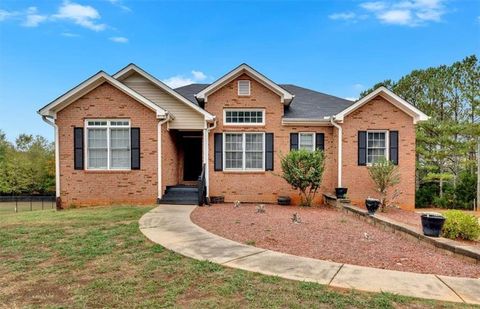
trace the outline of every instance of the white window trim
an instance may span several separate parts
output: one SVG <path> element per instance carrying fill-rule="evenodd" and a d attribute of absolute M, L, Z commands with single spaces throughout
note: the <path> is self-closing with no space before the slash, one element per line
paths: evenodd
<path fill-rule="evenodd" d="M 129 119 L 85 119 L 84 124 L 84 141 L 85 147 L 84 151 L 85 163 L 85 170 L 96 171 L 131 171 L 131 166 L 128 168 L 111 168 L 110 165 L 111 150 L 110 145 L 110 132 L 111 128 L 128 128 L 130 135 L 131 123 Z M 107 168 L 90 168 L 88 158 L 88 128 L 102 128 L 107 129 Z M 112 121 L 128 121 L 128 125 L 111 126 L 110 123 Z M 106 121 L 108 125 L 90 125 L 87 123 L 92 121 Z M 130 155 L 131 153 L 131 137 L 129 140 Z"/>
<path fill-rule="evenodd" d="M 265 109 L 261 108 L 252 108 L 242 109 L 232 108 L 228 108 L 223 110 L 223 125 L 226 126 L 264 126 L 265 124 Z M 226 120 L 226 115 L 228 111 L 247 112 L 262 112 L 262 122 L 260 123 L 227 123 Z"/>
<path fill-rule="evenodd" d="M 250 96 L 251 94 L 251 81 L 249 80 L 238 80 L 237 83 L 237 92 L 238 96 Z M 240 82 L 248 82 L 248 94 L 241 94 L 240 91 Z"/>
<path fill-rule="evenodd" d="M 265 159 L 266 153 L 265 149 L 266 143 L 265 136 L 265 132 L 223 132 L 222 153 L 222 157 L 223 171 L 246 172 L 246 173 L 251 172 L 265 172 Z M 250 169 L 252 168 L 246 169 L 246 140 L 245 136 L 248 134 L 262 134 L 263 136 L 262 152 L 263 152 L 262 168 L 258 169 Z M 226 168 L 226 139 L 225 134 L 242 134 L 242 153 L 243 151 L 242 160 L 242 168 Z"/>
<path fill-rule="evenodd" d="M 371 166 L 374 164 L 368 162 L 368 148 L 369 150 L 368 143 L 368 134 L 371 133 L 385 133 L 385 156 L 386 160 L 389 160 L 389 151 L 390 153 L 389 144 L 389 130 L 367 130 L 366 133 L 366 166 Z"/>
<path fill-rule="evenodd" d="M 316 133 L 314 132 L 298 132 L 298 148 L 300 151 L 301 147 L 301 135 L 312 135 L 313 137 L 313 143 L 311 151 L 313 151 L 312 152 L 316 150 Z"/>

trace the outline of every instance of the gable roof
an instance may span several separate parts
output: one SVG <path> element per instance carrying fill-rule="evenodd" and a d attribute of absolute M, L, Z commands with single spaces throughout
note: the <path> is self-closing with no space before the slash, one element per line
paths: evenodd
<path fill-rule="evenodd" d="M 216 91 L 224 85 L 232 80 L 245 73 L 264 85 L 271 90 L 279 95 L 281 99 L 281 103 L 288 105 L 293 100 L 294 95 L 289 92 L 272 81 L 262 74 L 255 70 L 251 67 L 244 63 L 240 65 L 204 89 L 197 93 L 196 98 L 201 101 L 207 102 L 208 98 L 208 95 Z"/>
<path fill-rule="evenodd" d="M 132 63 L 113 75 L 114 79 L 121 81 L 126 78 L 132 74 L 136 73 L 140 75 L 145 78 L 156 86 L 190 107 L 196 111 L 204 115 L 206 120 L 211 120 L 215 119 L 215 116 L 209 113 L 196 104 L 192 104 L 192 101 L 189 100 L 156 78 L 136 65 Z"/>
<path fill-rule="evenodd" d="M 162 108 L 112 77 L 103 71 L 100 71 L 80 84 L 65 93 L 39 110 L 38 113 L 43 116 L 48 116 L 55 117 L 56 113 L 75 101 L 76 100 L 94 89 L 100 85 L 106 82 L 152 110 L 156 112 L 157 118 L 165 118 L 168 112 Z"/>
<path fill-rule="evenodd" d="M 295 96 L 290 105 L 285 106 L 284 119 L 303 119 L 316 120 L 325 119 L 323 117 L 335 115 L 354 103 L 354 102 L 313 90 L 290 84 L 280 84 L 280 86 Z M 181 87 L 174 89 L 179 93 L 194 103 L 199 104 L 194 95 L 209 86 L 209 84 L 191 84 L 186 86 Z"/>
<path fill-rule="evenodd" d="M 356 102 L 347 108 L 335 115 L 335 119 L 338 121 L 343 121 L 346 116 L 362 106 L 378 95 L 380 95 L 388 101 L 400 109 L 407 114 L 413 117 L 415 124 L 419 121 L 425 121 L 431 118 L 422 112 L 417 108 L 411 104 L 383 86 L 381 86 L 366 96 Z"/>

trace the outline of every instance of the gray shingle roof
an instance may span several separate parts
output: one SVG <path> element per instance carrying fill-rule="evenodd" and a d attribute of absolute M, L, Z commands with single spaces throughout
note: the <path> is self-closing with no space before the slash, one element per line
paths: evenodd
<path fill-rule="evenodd" d="M 300 118 L 305 119 L 321 119 L 327 116 L 331 116 L 338 113 L 354 103 L 353 101 L 344 99 L 305 88 L 289 84 L 280 84 L 280 86 L 289 92 L 295 95 L 295 97 L 289 106 L 285 108 L 284 119 L 291 119 Z M 198 105 L 194 95 L 210 85 L 208 84 L 193 84 L 181 87 L 175 89 L 178 93 Z"/>

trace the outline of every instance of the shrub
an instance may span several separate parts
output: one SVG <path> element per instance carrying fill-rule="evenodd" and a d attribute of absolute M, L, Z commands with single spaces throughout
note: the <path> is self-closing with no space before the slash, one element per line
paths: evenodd
<path fill-rule="evenodd" d="M 281 159 L 282 172 L 283 172 L 282 176 L 294 189 L 298 189 L 300 192 L 302 206 L 310 206 L 321 183 L 324 170 L 324 156 L 323 152 L 318 150 L 313 152 L 302 149 L 303 150 L 296 150 L 292 151 L 287 155 Z"/>
<path fill-rule="evenodd" d="M 374 183 L 377 190 L 380 194 L 380 200 L 382 207 L 382 211 L 385 211 L 385 207 L 389 205 L 389 201 L 387 199 L 387 193 L 388 189 L 394 186 L 400 182 L 400 177 L 398 171 L 398 167 L 388 160 L 383 158 L 374 163 L 368 170 L 370 176 Z"/>
<path fill-rule="evenodd" d="M 434 183 L 423 183 L 425 184 L 421 184 L 415 195 L 415 207 L 418 208 L 425 208 L 430 207 L 433 205 L 434 197 L 439 195 L 438 194 L 438 185 Z"/>
<path fill-rule="evenodd" d="M 443 227 L 442 233 L 444 237 L 452 239 L 456 239 L 458 238 L 468 240 L 475 240 L 479 238 L 480 234 L 480 225 L 477 218 L 475 216 L 467 214 L 459 210 L 450 210 L 445 212 L 446 221 Z"/>

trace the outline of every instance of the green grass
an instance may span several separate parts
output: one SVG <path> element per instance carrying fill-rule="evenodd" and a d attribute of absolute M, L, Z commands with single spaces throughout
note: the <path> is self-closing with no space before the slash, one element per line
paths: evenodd
<path fill-rule="evenodd" d="M 194 308 L 238 308 L 242 307 L 261 308 L 346 308 L 450 308 L 461 305 L 414 299 L 385 293 L 375 294 L 336 290 L 314 283 L 299 282 L 227 268 L 213 263 L 185 258 L 147 240 L 139 230 L 138 219 L 151 208 L 119 206 L 69 210 L 58 212 L 48 210 L 40 212 L 27 212 L 16 214 L 0 214 L 0 307 L 46 307 L 50 308 L 69 307 L 79 308 L 92 307 L 130 307 L 153 308 L 179 307 Z"/>

